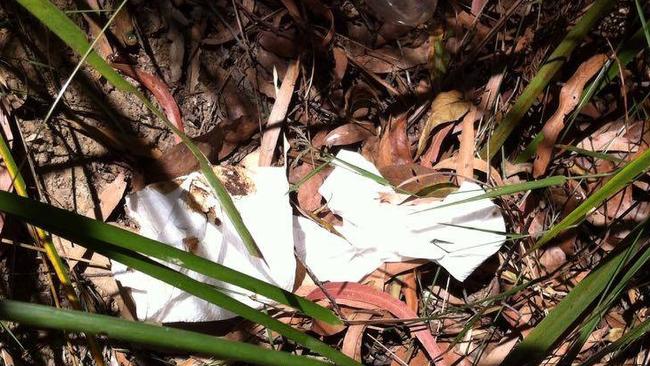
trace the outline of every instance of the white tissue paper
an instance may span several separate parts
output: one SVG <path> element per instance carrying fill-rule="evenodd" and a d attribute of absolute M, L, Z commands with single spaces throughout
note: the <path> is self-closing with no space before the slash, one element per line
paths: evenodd
<path fill-rule="evenodd" d="M 382 202 L 381 196 L 396 195 L 393 189 L 361 175 L 339 164 L 324 182 L 319 191 L 326 201 L 330 210 L 342 218 L 343 224 L 334 228 L 346 239 L 321 233 L 318 226 L 303 218 L 298 218 L 301 239 L 296 242 L 297 251 L 304 259 L 306 264 L 320 280 L 339 281 L 357 281 L 383 263 L 417 259 L 428 259 L 437 262 L 459 281 L 463 281 L 486 259 L 497 251 L 504 241 L 505 223 L 498 207 L 488 198 L 435 209 L 438 206 L 466 199 L 484 193 L 479 185 L 468 182 L 463 183 L 457 192 L 451 194 L 441 202 L 431 202 L 413 205 Z M 336 157 L 349 164 L 380 176 L 376 167 L 359 154 L 342 150 Z"/>
<path fill-rule="evenodd" d="M 191 251 L 195 254 L 291 291 L 293 288 L 296 264 L 294 255 L 292 210 L 287 195 L 289 188 L 284 168 L 260 167 L 253 170 L 238 168 L 218 168 L 214 170 L 231 192 L 235 204 L 269 266 L 265 265 L 261 259 L 250 256 L 235 229 L 199 172 L 177 179 L 180 185 L 168 183 L 150 185 L 141 191 L 130 194 L 126 199 L 126 212 L 140 226 L 140 234 L 180 249 Z M 126 269 L 123 265 L 113 262 L 113 273 L 123 286 L 130 288 L 139 319 L 160 322 L 192 322 L 228 319 L 236 315 L 142 273 Z M 262 306 L 260 302 L 253 299 L 251 293 L 240 288 L 176 266 L 169 265 L 197 280 L 228 290 L 228 294 L 242 302 L 258 308 Z"/>
<path fill-rule="evenodd" d="M 381 196 L 396 195 L 392 188 L 380 184 L 338 164 L 319 190 L 331 210 L 342 218 L 343 224 L 334 228 L 344 237 L 335 235 L 307 218 L 293 216 L 287 193 L 289 188 L 284 167 L 214 168 L 220 178 L 234 189 L 233 200 L 270 267 L 260 260 L 249 256 L 239 237 L 199 172 L 175 180 L 176 186 L 169 183 L 152 185 L 127 196 L 127 214 L 138 223 L 142 235 L 194 253 L 288 290 L 293 288 L 296 265 L 293 249 L 320 281 L 358 281 L 384 263 L 414 259 L 427 259 L 438 262 L 456 279 L 463 281 L 486 259 L 497 251 L 505 239 L 505 224 L 499 209 L 488 198 L 432 210 L 428 209 L 484 193 L 475 183 L 463 183 L 457 192 L 449 195 L 444 201 L 413 205 L 382 202 Z M 139 319 L 160 322 L 191 322 L 229 319 L 233 314 L 148 276 L 128 269 L 118 263 L 113 263 L 113 272 L 124 287 L 130 287 Z M 250 292 L 174 266 L 193 278 L 229 290 L 228 294 L 252 307 L 261 308 L 264 304 L 253 299 Z M 342 150 L 336 158 L 377 175 L 377 168 L 359 154 Z"/>

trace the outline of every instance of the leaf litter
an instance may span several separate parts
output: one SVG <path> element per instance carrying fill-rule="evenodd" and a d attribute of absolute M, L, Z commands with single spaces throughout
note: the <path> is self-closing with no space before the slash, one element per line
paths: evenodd
<path fill-rule="evenodd" d="M 134 2 L 100 43 L 99 52 L 151 95 L 177 127 L 186 131 L 219 173 L 263 251 L 266 263 L 247 257 L 215 198 L 210 198 L 191 152 L 142 108 L 87 69 L 89 86 L 80 81 L 71 85 L 55 118 L 72 122 L 42 127 L 42 110 L 56 93 L 61 71 L 74 65 L 75 59 L 54 50 L 41 33 L 24 36 L 21 26 L 35 26 L 29 17 L 3 26 L 2 52 L 9 62 L 0 66 L 7 119 L 32 160 L 43 196 L 55 205 L 107 220 L 307 296 L 338 309 L 345 325 L 318 331 L 318 323 L 251 293 L 189 273 L 302 330 L 313 331 L 363 364 L 501 364 L 552 310 L 613 251 L 622 250 L 627 235 L 650 215 L 646 175 L 611 195 L 543 249 L 528 253 L 536 240 L 606 185 L 625 165 L 647 152 L 648 49 L 632 50 L 630 60 L 613 53 L 636 30 L 628 1 L 618 2 L 576 50 L 527 111 L 517 129 L 492 161 L 480 158 L 495 129 L 547 57 L 593 2 L 545 4 L 495 3 L 482 1 L 440 2 L 404 24 L 405 15 L 378 8 L 373 2 L 260 2 L 251 0 L 213 3 L 166 1 L 156 4 Z M 78 246 L 62 241 L 81 290 L 91 294 L 89 308 L 115 314 L 131 306 L 123 288 L 130 288 L 137 318 L 160 322 L 230 319 L 233 315 L 115 263 L 111 277 L 97 258 Z M 643 359 L 648 353 L 643 343 L 613 354 L 611 348 L 647 316 L 646 280 L 639 274 L 591 333 L 575 357 L 579 360 Z M 232 325 L 231 335 L 243 331 L 260 344 L 293 352 L 305 352 L 260 328 Z M 73 18 L 93 35 L 100 29 L 110 4 L 90 1 L 92 10 Z M 611 65 L 624 68 L 583 105 L 582 97 Z M 546 362 L 566 361 L 578 328 L 572 328 Z M 172 363 L 206 364 L 195 357 L 162 355 Z M 121 363 L 134 362 L 137 351 L 119 352 Z M 534 181 L 558 176 L 564 180 L 534 188 Z M 368 306 L 369 287 L 382 299 Z M 5 359 L 18 355 L 11 345 L 2 351 Z M 514 163 L 524 149 L 534 158 Z M 22 259 L 34 253 L 14 244 Z M 417 216 L 410 211 L 446 206 Z M 261 145 L 263 168 L 254 163 Z M 346 298 L 344 289 L 364 288 Z M 457 202 L 489 192 L 481 200 Z M 2 228 L 16 244 L 11 226 Z M 533 137 L 541 133 L 545 139 L 535 146 Z M 3 4 L 3 15 L 16 10 Z M 486 215 L 467 214 L 482 209 Z"/>

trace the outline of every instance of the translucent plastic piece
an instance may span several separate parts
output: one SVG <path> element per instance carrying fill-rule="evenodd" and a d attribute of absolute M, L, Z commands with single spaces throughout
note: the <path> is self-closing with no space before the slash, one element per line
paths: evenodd
<path fill-rule="evenodd" d="M 370 7 L 377 17 L 387 22 L 401 24 L 411 26 L 416 26 L 430 19 L 434 12 L 437 4 L 437 0 L 366 0 L 366 4 Z"/>

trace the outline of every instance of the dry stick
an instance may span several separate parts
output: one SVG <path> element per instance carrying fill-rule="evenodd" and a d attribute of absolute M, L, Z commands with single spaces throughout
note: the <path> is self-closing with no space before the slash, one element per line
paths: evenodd
<path fill-rule="evenodd" d="M 273 158 L 274 153 L 282 125 L 286 116 L 291 99 L 295 86 L 299 70 L 300 61 L 296 60 L 291 62 L 286 72 L 281 86 L 265 127 L 261 142 L 259 162 L 259 166 L 270 166 Z"/>
<path fill-rule="evenodd" d="M 510 110 L 500 122 L 491 137 L 488 145 L 481 150 L 480 156 L 485 159 L 490 159 L 494 157 L 503 145 L 509 136 L 519 123 L 525 114 L 554 76 L 564 64 L 572 52 L 601 17 L 616 4 L 616 0 L 597 0 L 572 29 L 549 57 L 522 93 L 517 101 Z"/>
<path fill-rule="evenodd" d="M 473 106 L 463 119 L 459 153 L 457 161 L 456 171 L 458 175 L 458 183 L 462 183 L 467 178 L 473 178 L 474 146 L 474 135 L 475 137 L 474 125 L 477 115 L 477 108 Z"/>

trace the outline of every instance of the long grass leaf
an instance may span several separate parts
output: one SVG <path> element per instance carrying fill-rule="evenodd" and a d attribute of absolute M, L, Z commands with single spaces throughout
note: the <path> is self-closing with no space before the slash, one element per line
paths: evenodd
<path fill-rule="evenodd" d="M 273 330 L 307 348 L 331 359 L 335 364 L 354 366 L 360 366 L 357 362 L 322 342 L 275 319 L 263 312 L 255 309 L 225 294 L 211 285 L 203 283 L 130 250 L 109 245 L 105 243 L 88 240 L 83 244 L 88 248 L 101 254 L 111 259 L 157 279 L 213 304 L 217 305 L 244 318 Z"/>
<path fill-rule="evenodd" d="M 620 353 L 637 340 L 645 339 L 646 334 L 650 331 L 650 318 L 649 318 L 627 332 L 617 340 L 611 343 L 594 354 L 581 364 L 583 366 L 590 366 L 595 364 L 607 354 L 618 351 Z"/>
<path fill-rule="evenodd" d="M 519 97 L 516 102 L 505 116 L 499 123 L 490 137 L 489 144 L 480 153 L 481 157 L 490 159 L 495 156 L 540 94 L 564 64 L 573 51 L 601 17 L 616 4 L 616 0 L 597 0 L 570 31 L 549 57 Z"/>
<path fill-rule="evenodd" d="M 91 242 L 111 245 L 130 250 L 200 273 L 215 279 L 235 285 L 297 309 L 309 316 L 333 324 L 340 324 L 340 320 L 329 310 L 303 298 L 253 277 L 198 256 L 120 228 L 33 200 L 22 198 L 7 192 L 0 192 L 0 211 L 17 217 L 81 245 L 86 246 Z"/>
<path fill-rule="evenodd" d="M 197 160 L 200 168 L 213 190 L 224 210 L 236 229 L 248 251 L 252 255 L 262 259 L 262 255 L 253 238 L 243 221 L 231 198 L 223 185 L 216 176 L 208 160 L 188 136 L 173 125 L 162 112 L 137 89 L 129 83 L 94 51 L 90 51 L 87 58 L 87 62 L 105 77 L 109 82 L 122 91 L 135 95 L 149 109 L 170 129 L 175 133 L 188 148 Z M 91 48 L 82 30 L 59 9 L 48 0 L 16 0 L 69 46 L 79 54 L 83 55 Z"/>
<path fill-rule="evenodd" d="M 1 300 L 0 305 L 0 318 L 39 328 L 50 328 L 74 332 L 101 333 L 115 339 L 166 349 L 171 349 L 204 354 L 217 357 L 221 359 L 234 360 L 263 365 L 278 365 L 315 366 L 332 364 L 305 357 L 270 350 L 244 343 L 230 341 L 211 336 L 189 331 L 130 321 L 103 315 L 91 314 L 69 310 L 59 310 L 46 306 L 8 300 Z"/>
<path fill-rule="evenodd" d="M 563 219 L 557 224 L 550 228 L 528 252 L 532 251 L 542 246 L 550 241 L 562 232 L 580 222 L 590 213 L 601 205 L 608 199 L 625 187 L 650 168 L 650 148 L 635 159 L 627 164 L 614 175 L 599 189 L 593 193 Z"/>
<path fill-rule="evenodd" d="M 445 204 L 431 208 L 414 212 L 413 214 L 415 214 L 426 211 L 439 209 L 450 206 L 457 205 L 484 199 L 495 198 L 512 194 L 522 192 L 544 188 L 552 186 L 564 185 L 569 178 L 562 176 L 552 176 L 543 179 L 526 182 L 507 185 L 491 188 L 485 193 L 461 200 Z"/>
<path fill-rule="evenodd" d="M 544 358 L 558 341 L 576 322 L 610 284 L 612 280 L 626 263 L 648 239 L 649 235 L 650 222 L 646 221 L 629 233 L 618 246 L 625 249 L 608 255 L 599 267 L 595 269 L 570 292 L 529 334 L 505 359 L 501 366 L 529 365 L 536 364 Z"/>

